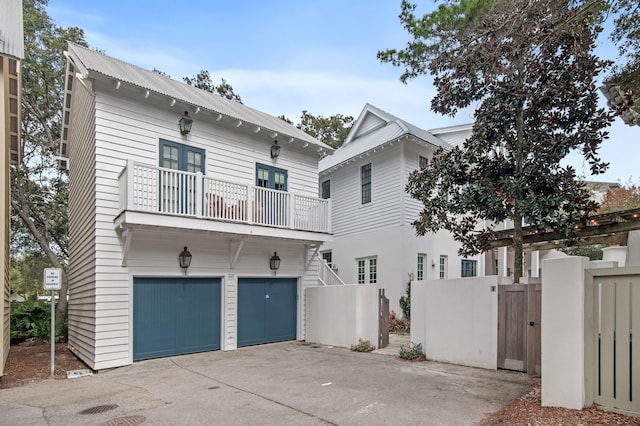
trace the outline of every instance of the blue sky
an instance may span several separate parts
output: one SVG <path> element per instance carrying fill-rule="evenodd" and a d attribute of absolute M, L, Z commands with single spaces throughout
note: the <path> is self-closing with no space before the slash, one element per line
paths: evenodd
<path fill-rule="evenodd" d="M 82 27 L 91 47 L 103 50 L 106 54 L 148 69 L 158 68 L 180 81 L 184 76 L 192 76 L 203 69 L 209 70 L 216 84 L 224 77 L 242 98 L 244 104 L 274 115 L 285 115 L 297 123 L 304 109 L 315 115 L 343 114 L 357 117 L 367 102 L 422 128 L 429 129 L 472 122 L 472 110 L 464 111 L 454 118 L 438 115 L 429 110 L 430 101 L 435 93 L 430 76 L 424 76 L 403 84 L 398 80 L 402 70 L 376 60 L 377 50 L 404 47 L 409 37 L 399 23 L 400 0 L 260 0 L 191 1 L 187 2 L 134 0 L 49 0 L 48 12 L 57 25 Z M 601 157 L 611 165 L 607 173 L 593 177 L 589 176 L 589 169 L 578 154 L 568 160 L 586 180 L 633 182 L 638 183 L 640 174 L 637 164 L 640 151 L 640 127 L 628 127 L 617 119 L 601 149 Z M 599 55 L 615 58 L 616 50 L 602 36 L 598 46 Z M 421 14 L 434 4 L 431 0 L 423 0 L 418 10 Z"/>

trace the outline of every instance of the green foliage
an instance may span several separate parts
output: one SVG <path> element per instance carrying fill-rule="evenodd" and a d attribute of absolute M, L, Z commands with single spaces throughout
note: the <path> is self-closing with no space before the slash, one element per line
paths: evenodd
<path fill-rule="evenodd" d="M 356 345 L 351 345 L 351 351 L 360 352 L 370 352 L 374 350 L 375 348 L 371 343 L 369 340 L 364 341 L 361 337 Z"/>
<path fill-rule="evenodd" d="M 45 256 L 38 252 L 34 253 L 26 253 L 17 259 L 13 259 L 11 263 L 11 290 L 12 294 L 21 296 L 25 300 L 29 298 L 34 297 L 43 292 L 43 270 L 51 266 L 50 262 Z"/>
<path fill-rule="evenodd" d="M 406 291 L 406 295 L 400 297 L 399 302 L 404 318 L 410 319 L 411 311 L 411 280 L 409 280 L 407 284 Z"/>
<path fill-rule="evenodd" d="M 562 248 L 560 250 L 568 255 L 573 256 L 583 256 L 587 257 L 591 260 L 603 260 L 603 245 L 589 245 L 587 246 L 581 246 Z"/>
<path fill-rule="evenodd" d="M 414 198 L 422 202 L 424 207 L 414 225 L 419 236 L 446 228 L 461 245 L 460 256 L 470 256 L 486 251 L 492 238 L 494 225 L 510 219 L 514 224 L 513 245 L 516 256 L 514 268 L 516 282 L 522 269 L 522 225 L 525 221 L 542 229 L 555 231 L 571 241 L 575 236 L 572 225 L 596 209 L 583 182 L 578 180 L 574 168 L 562 164 L 565 157 L 575 151 L 582 153 L 593 174 L 603 173 L 608 165 L 599 158 L 598 150 L 607 133 L 603 130 L 613 122 L 613 114 L 598 107 L 597 77 L 610 64 L 596 57 L 592 52 L 600 29 L 591 13 L 581 13 L 570 0 L 515 1 L 497 0 L 490 2 L 457 0 L 445 2 L 438 10 L 420 19 L 414 16 L 415 7 L 404 0 L 401 21 L 413 39 L 402 52 L 392 49 L 377 54 L 381 61 L 404 67 L 403 81 L 428 73 L 433 76 L 437 92 L 431 103 L 431 110 L 446 115 L 454 115 L 460 110 L 475 105 L 475 121 L 470 139 L 450 151 L 438 150 L 427 168 L 415 171 L 410 175 L 406 190 Z"/>
<path fill-rule="evenodd" d="M 334 148 L 338 148 L 342 145 L 351 129 L 354 119 L 352 116 L 345 116 L 338 114 L 328 117 L 324 117 L 320 115 L 315 116 L 304 110 L 301 116 L 301 120 L 297 127 L 326 144 Z"/>
<path fill-rule="evenodd" d="M 420 343 L 416 343 L 410 342 L 410 345 L 401 345 L 399 352 L 399 357 L 406 360 L 413 360 L 422 361 L 426 360 L 426 356 L 422 346 Z"/>
<path fill-rule="evenodd" d="M 10 319 L 11 337 L 11 344 L 16 344 L 28 340 L 33 340 L 37 342 L 45 342 L 50 340 L 51 316 L 50 312 L 51 306 L 47 303 L 35 300 L 31 300 L 24 302 L 12 302 Z M 66 338 L 66 326 L 61 328 L 56 332 L 57 337 Z"/>
<path fill-rule="evenodd" d="M 189 85 L 226 98 L 239 103 L 242 104 L 241 97 L 235 93 L 232 86 L 222 77 L 219 85 L 214 84 L 208 70 L 201 70 L 199 73 L 192 77 L 184 77 L 183 80 Z"/>

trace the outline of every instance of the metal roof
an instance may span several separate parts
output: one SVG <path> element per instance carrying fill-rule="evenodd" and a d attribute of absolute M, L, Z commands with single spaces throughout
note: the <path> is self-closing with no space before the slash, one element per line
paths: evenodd
<path fill-rule="evenodd" d="M 414 142 L 427 144 L 437 147 L 442 147 L 449 150 L 453 147 L 431 133 L 367 103 L 364 108 L 342 146 L 336 150 L 334 154 L 326 157 L 321 160 L 319 166 L 319 170 L 323 172 L 344 162 L 395 141 L 404 136 L 412 137 Z M 363 122 L 368 114 L 373 114 L 383 120 L 386 124 L 379 128 L 370 132 L 360 133 L 359 124 Z"/>
<path fill-rule="evenodd" d="M 22 0 L 2 0 L 0 3 L 0 55 L 9 56 L 19 59 L 24 58 L 23 23 Z"/>
<path fill-rule="evenodd" d="M 334 149 L 281 119 L 247 106 L 161 75 L 73 43 L 68 44 L 68 54 L 78 69 L 76 69 L 88 78 L 92 72 L 166 96 L 209 111 L 239 120 L 244 124 L 251 124 L 270 131 L 277 132 L 279 136 L 289 137 L 293 139 L 292 144 L 299 140 L 303 143 L 317 146 L 319 151 L 332 152 Z"/>

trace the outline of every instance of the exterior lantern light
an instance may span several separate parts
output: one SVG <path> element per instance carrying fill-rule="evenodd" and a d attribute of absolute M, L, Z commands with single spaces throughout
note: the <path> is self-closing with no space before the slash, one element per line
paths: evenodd
<path fill-rule="evenodd" d="M 271 158 L 273 159 L 277 159 L 280 154 L 281 146 L 279 146 L 277 140 L 275 140 L 273 145 L 272 145 L 270 150 Z"/>
<path fill-rule="evenodd" d="M 179 123 L 180 131 L 181 135 L 187 135 L 191 130 L 192 125 L 193 123 L 193 119 L 188 115 L 188 111 L 184 111 L 184 116 L 180 118 Z"/>
<path fill-rule="evenodd" d="M 274 252 L 274 254 L 270 259 L 270 269 L 274 271 L 274 272 L 278 270 L 279 269 L 281 260 L 279 256 L 277 256 L 277 252 Z"/>
<path fill-rule="evenodd" d="M 184 247 L 183 251 L 180 253 L 178 258 L 180 267 L 184 272 L 186 274 L 189 267 L 192 259 L 192 255 L 191 254 L 187 249 L 187 247 Z"/>

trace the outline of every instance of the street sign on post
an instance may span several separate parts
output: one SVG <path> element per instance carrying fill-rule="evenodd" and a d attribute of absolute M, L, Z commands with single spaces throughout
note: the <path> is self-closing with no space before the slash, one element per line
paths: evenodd
<path fill-rule="evenodd" d="M 55 290 L 61 290 L 62 274 L 62 270 L 59 268 L 44 268 L 44 279 L 43 281 L 45 290 L 51 290 L 51 332 L 50 336 L 51 348 L 51 353 L 50 374 L 52 378 L 54 375 L 55 343 Z"/>
<path fill-rule="evenodd" d="M 62 274 L 62 270 L 59 268 L 45 268 L 44 271 L 44 290 L 60 290 L 61 288 Z"/>

